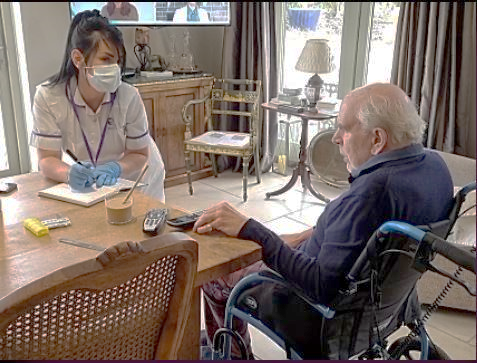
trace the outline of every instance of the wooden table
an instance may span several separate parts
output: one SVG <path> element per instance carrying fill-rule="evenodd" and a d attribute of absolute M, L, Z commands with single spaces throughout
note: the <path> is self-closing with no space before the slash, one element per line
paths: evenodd
<path fill-rule="evenodd" d="M 315 112 L 317 113 L 307 112 L 295 112 L 295 111 L 279 109 L 278 105 L 271 103 L 263 103 L 261 106 L 265 109 L 285 114 L 287 114 L 289 118 L 292 116 L 296 116 L 301 118 L 302 126 L 301 133 L 299 157 L 299 162 L 293 171 L 292 176 L 288 183 L 278 190 L 266 193 L 266 199 L 268 199 L 272 196 L 280 195 L 291 189 L 300 175 L 302 186 L 304 191 L 309 190 L 312 195 L 321 200 L 328 203 L 329 199 L 314 189 L 311 184 L 310 177 L 310 171 L 307 162 L 308 123 L 309 120 L 325 121 L 336 117 L 336 116 Z"/>
<path fill-rule="evenodd" d="M 99 203 L 88 208 L 38 196 L 37 192 L 56 183 L 36 173 L 31 173 L 3 179 L 18 183 L 18 190 L 6 196 L 0 196 L 2 211 L 0 215 L 0 299 L 17 289 L 57 269 L 92 258 L 97 255 L 97 251 L 77 247 L 57 242 L 60 237 L 65 237 L 82 240 L 107 248 L 121 241 L 139 241 L 149 238 L 142 231 L 142 224 L 146 211 L 152 208 L 165 207 L 161 202 L 138 191 L 133 192 L 134 203 L 133 211 L 136 221 L 120 226 L 107 223 L 104 203 Z M 247 266 L 261 259 L 261 247 L 254 242 L 227 237 L 219 232 L 210 235 L 200 235 L 189 231 L 188 234 L 198 242 L 199 250 L 198 272 L 197 272 L 191 310 L 180 353 L 180 359 L 199 359 L 200 311 L 200 286 L 207 282 Z M 51 230 L 49 235 L 38 238 L 23 227 L 23 220 L 29 217 L 38 217 L 42 219 L 53 217 L 58 214 L 69 217 L 72 223 L 69 227 Z M 184 212 L 174 208 L 172 200 L 167 206 L 171 217 L 177 217 Z M 177 230 L 167 225 L 164 233 Z"/>

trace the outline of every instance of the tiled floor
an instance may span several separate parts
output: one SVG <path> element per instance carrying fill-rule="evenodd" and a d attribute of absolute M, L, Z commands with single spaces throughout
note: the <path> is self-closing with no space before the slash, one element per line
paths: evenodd
<path fill-rule="evenodd" d="M 275 190 L 284 185 L 290 176 L 284 176 L 270 172 L 262 175 L 262 183 L 257 184 L 255 176 L 250 176 L 249 183 L 249 198 L 245 204 L 242 200 L 242 174 L 226 171 L 217 178 L 211 177 L 193 182 L 194 196 L 189 196 L 187 183 L 165 189 L 167 202 L 179 208 L 190 211 L 203 209 L 219 201 L 226 200 L 235 206 L 244 213 L 257 219 L 273 230 L 278 233 L 290 233 L 302 231 L 315 224 L 317 218 L 324 208 L 324 204 L 309 193 L 304 194 L 299 180 L 293 189 L 281 195 L 265 200 L 265 192 Z M 431 317 L 427 324 L 428 332 L 435 343 L 445 350 L 452 359 L 463 360 L 476 360 L 476 317 L 475 313 L 451 310 L 438 310 Z M 268 360 L 275 360 L 286 359 L 284 352 L 266 337 L 251 326 L 253 352 L 257 359 Z M 333 187 L 314 181 L 314 184 L 319 191 L 330 198 L 336 197 L 341 191 Z M 394 334 L 394 338 L 408 334 L 406 328 L 402 328 Z"/>

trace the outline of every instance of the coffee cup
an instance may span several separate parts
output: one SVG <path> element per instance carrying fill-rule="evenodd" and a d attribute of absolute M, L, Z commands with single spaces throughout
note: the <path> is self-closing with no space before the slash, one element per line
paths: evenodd
<path fill-rule="evenodd" d="M 127 193 L 123 192 L 117 192 L 106 197 L 105 202 L 106 211 L 107 215 L 107 219 L 110 224 L 125 224 L 130 222 L 134 219 L 132 212 L 134 202 L 132 196 L 124 203 Z"/>

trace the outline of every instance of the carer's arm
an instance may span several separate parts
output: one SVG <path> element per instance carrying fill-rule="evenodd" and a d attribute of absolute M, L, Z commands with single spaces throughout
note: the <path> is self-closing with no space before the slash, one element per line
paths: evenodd
<path fill-rule="evenodd" d="M 132 175 L 137 174 L 137 171 L 142 169 L 146 162 L 148 158 L 149 152 L 149 146 L 136 150 L 132 150 L 126 149 L 122 158 L 118 162 L 122 168 L 121 178 L 127 178 Z"/>

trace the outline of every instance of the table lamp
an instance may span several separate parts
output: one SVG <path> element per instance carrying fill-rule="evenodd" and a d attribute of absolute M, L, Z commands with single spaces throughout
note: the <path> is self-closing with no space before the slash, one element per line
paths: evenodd
<path fill-rule="evenodd" d="M 315 73 L 308 81 L 305 88 L 305 95 L 309 103 L 310 110 L 314 110 L 317 102 L 321 98 L 320 93 L 322 86 L 324 82 L 318 73 L 328 73 L 332 71 L 331 50 L 326 39 L 308 39 L 305 45 L 296 64 L 295 69 L 302 72 Z"/>

